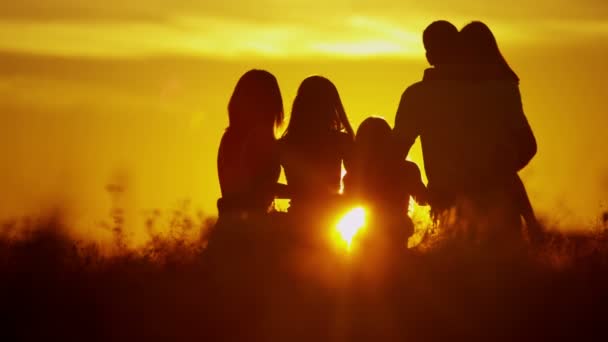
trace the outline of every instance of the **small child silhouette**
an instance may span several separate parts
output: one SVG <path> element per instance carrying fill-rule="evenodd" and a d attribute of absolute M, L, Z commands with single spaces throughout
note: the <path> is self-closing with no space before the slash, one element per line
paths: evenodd
<path fill-rule="evenodd" d="M 376 117 L 368 117 L 360 126 L 357 132 L 352 160 L 352 166 L 345 177 L 345 194 L 362 202 L 370 209 L 376 219 L 376 223 L 383 228 L 388 229 L 392 237 L 402 242 L 413 234 L 413 223 L 407 215 L 407 210 L 411 196 L 420 204 L 426 204 L 427 200 L 426 186 L 422 183 L 420 170 L 416 164 L 402 159 L 395 145 L 391 128 L 384 119 Z"/>

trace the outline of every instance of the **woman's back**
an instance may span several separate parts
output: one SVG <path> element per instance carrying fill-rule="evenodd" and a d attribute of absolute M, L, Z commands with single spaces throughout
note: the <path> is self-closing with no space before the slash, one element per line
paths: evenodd
<path fill-rule="evenodd" d="M 250 132 L 246 136 L 242 136 L 235 132 L 228 130 L 223 135 L 218 155 L 218 173 L 224 206 L 244 209 L 267 210 L 274 198 L 274 187 L 278 180 L 280 173 L 280 168 L 275 140 L 255 131 Z"/>
<path fill-rule="evenodd" d="M 283 166 L 290 193 L 292 198 L 292 203 L 301 201 L 305 202 L 312 201 L 321 196 L 329 196 L 338 194 L 340 189 L 342 161 L 348 159 L 352 145 L 352 138 L 346 133 L 334 131 L 322 136 L 311 137 L 305 141 L 297 141 L 293 139 L 285 138 L 281 139 L 279 143 L 281 165 Z"/>
<path fill-rule="evenodd" d="M 277 80 L 272 74 L 264 70 L 253 69 L 245 73 L 238 81 L 233 92 L 228 105 L 229 126 L 224 133 L 219 147 L 217 163 L 219 180 L 222 196 L 218 201 L 218 208 L 220 215 L 227 212 L 246 213 L 252 211 L 263 213 L 267 211 L 274 198 L 275 186 L 280 174 L 280 167 L 276 150 L 275 129 L 280 126 L 283 120 L 283 104 Z"/>
<path fill-rule="evenodd" d="M 512 219 L 514 227 L 520 224 L 519 215 L 523 215 L 529 223 L 536 225 L 534 214 L 523 184 L 516 173 L 527 165 L 537 151 L 536 140 L 524 113 L 519 88 L 519 78 L 501 53 L 496 39 L 488 26 L 480 22 L 472 22 L 461 29 L 460 37 L 466 69 L 466 80 L 477 88 L 476 117 L 474 121 L 478 124 L 476 135 L 481 147 L 479 157 L 486 166 L 479 182 L 485 189 L 496 190 L 484 192 L 489 198 L 480 197 L 478 201 L 484 205 L 495 201 L 494 197 L 499 199 L 494 205 L 510 216 L 499 221 L 507 222 Z M 498 193 L 497 198 L 492 192 Z"/>
<path fill-rule="evenodd" d="M 536 153 L 536 141 L 524 113 L 517 83 L 505 80 L 475 80 L 469 84 L 477 100 L 471 104 L 467 119 L 466 135 L 475 149 L 470 157 L 477 160 L 479 165 L 488 168 L 487 170 L 478 170 L 482 174 L 496 175 L 505 174 L 510 175 L 524 167 Z"/>
<path fill-rule="evenodd" d="M 305 211 L 310 212 L 326 205 L 331 201 L 333 196 L 339 194 L 341 179 L 341 169 L 343 161 L 347 160 L 354 140 L 354 133 L 348 119 L 336 87 L 333 83 L 323 76 L 312 76 L 305 79 L 300 85 L 293 103 L 290 121 L 286 131 L 280 141 L 280 155 L 281 163 L 284 168 L 291 200 L 290 212 L 296 206 L 306 207 Z"/>

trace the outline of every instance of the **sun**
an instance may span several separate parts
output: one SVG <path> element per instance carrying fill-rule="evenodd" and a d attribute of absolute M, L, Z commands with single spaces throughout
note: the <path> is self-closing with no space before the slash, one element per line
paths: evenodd
<path fill-rule="evenodd" d="M 357 207 L 352 209 L 348 212 L 340 219 L 336 225 L 336 229 L 340 238 L 346 245 L 347 249 L 350 249 L 352 242 L 354 238 L 361 230 L 365 226 L 366 222 L 366 210 L 362 207 Z"/>

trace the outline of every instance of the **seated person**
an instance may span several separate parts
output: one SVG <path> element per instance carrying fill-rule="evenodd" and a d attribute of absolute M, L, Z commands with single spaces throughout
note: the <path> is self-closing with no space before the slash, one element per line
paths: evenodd
<path fill-rule="evenodd" d="M 283 102 L 276 78 L 265 70 L 250 70 L 241 77 L 234 90 L 228 106 L 229 125 L 222 137 L 218 153 L 217 163 L 219 180 L 222 196 L 218 201 L 218 210 L 220 219 L 226 216 L 244 218 L 266 214 L 271 206 L 275 197 L 285 191 L 284 185 L 277 184 L 280 173 L 280 167 L 275 130 L 283 122 Z"/>
<path fill-rule="evenodd" d="M 345 177 L 345 194 L 351 198 L 365 205 L 370 211 L 375 223 L 374 229 L 382 228 L 379 232 L 383 230 L 399 241 L 394 242 L 403 243 L 414 231 L 413 223 L 407 214 L 411 195 L 419 204 L 426 204 L 427 200 L 426 186 L 422 183 L 420 171 L 416 164 L 403 160 L 395 147 L 391 128 L 383 118 L 371 117 L 363 121 L 358 130 L 356 135 L 351 167 Z"/>
<path fill-rule="evenodd" d="M 312 76 L 305 79 L 300 86 L 293 104 L 290 121 L 285 133 L 279 142 L 280 160 L 284 169 L 291 200 L 289 210 L 290 214 L 305 217 L 309 216 L 316 217 L 326 212 L 331 212 L 332 203 L 339 202 L 338 197 L 340 188 L 342 163 L 347 164 L 348 157 L 354 140 L 354 133 L 349 122 L 338 92 L 334 84 L 323 76 Z"/>

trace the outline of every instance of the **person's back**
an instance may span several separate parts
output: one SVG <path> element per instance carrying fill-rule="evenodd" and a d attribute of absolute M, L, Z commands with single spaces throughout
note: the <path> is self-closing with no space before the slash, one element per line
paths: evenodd
<path fill-rule="evenodd" d="M 505 209 L 513 212 L 513 226 L 520 226 L 520 215 L 524 218 L 532 239 L 540 234 L 540 228 L 524 186 L 517 173 L 530 162 L 537 150 L 536 140 L 524 113 L 519 88 L 519 78 L 503 56 L 496 40 L 488 26 L 480 22 L 469 23 L 459 32 L 463 49 L 463 64 L 467 80 L 478 88 L 479 98 L 474 109 L 477 114 L 476 121 L 480 127 L 479 140 L 486 143 L 480 151 L 480 159 L 488 166 L 484 171 L 483 183 L 489 188 L 493 187 L 504 194 L 505 201 L 502 205 Z"/>
<path fill-rule="evenodd" d="M 478 163 L 474 152 L 475 138 L 470 125 L 472 119 L 469 107 L 473 90 L 463 82 L 458 65 L 458 30 L 451 23 L 444 21 L 437 21 L 428 26 L 423 35 L 423 42 L 427 52 L 426 56 L 432 68 L 425 70 L 423 80 L 407 88 L 403 94 L 395 118 L 394 135 L 404 159 L 416 139 L 420 138 L 428 184 L 430 204 L 435 212 L 444 210 L 451 206 L 461 193 L 476 182 L 470 169 Z"/>
<path fill-rule="evenodd" d="M 278 84 L 275 77 L 267 71 L 254 69 L 247 72 L 239 79 L 230 100 L 228 107 L 229 125 L 222 137 L 219 148 L 217 162 L 218 175 L 222 196 L 218 201 L 218 210 L 220 218 L 228 216 L 241 217 L 246 217 L 250 214 L 263 214 L 267 212 L 274 198 L 280 172 L 280 168 L 274 132 L 275 128 L 281 124 L 283 119 L 283 104 Z"/>
<path fill-rule="evenodd" d="M 422 182 L 420 170 L 415 163 L 407 161 L 399 161 L 391 164 L 386 163 L 379 165 L 367 165 L 368 167 L 359 168 L 354 166 L 351 170 L 345 177 L 345 193 L 358 199 L 367 205 L 384 212 L 394 215 L 405 215 L 410 204 L 410 197 L 413 197 L 420 204 L 426 203 L 426 188 Z"/>
<path fill-rule="evenodd" d="M 280 158 L 285 174 L 292 200 L 292 204 L 299 202 L 308 202 L 325 195 L 330 196 L 338 194 L 340 189 L 342 161 L 347 158 L 353 141 L 348 134 L 340 132 L 330 132 L 324 136 L 318 136 L 303 144 L 284 138 L 279 141 Z"/>
<path fill-rule="evenodd" d="M 289 211 L 300 210 L 306 212 L 318 210 L 325 206 L 338 195 L 340 188 L 342 163 L 346 164 L 352 147 L 354 135 L 336 88 L 328 79 L 320 76 L 311 76 L 303 81 L 299 88 L 292 109 L 292 113 L 288 127 L 279 144 L 281 164 L 284 168 L 291 201 Z"/>
<path fill-rule="evenodd" d="M 383 241 L 383 244 L 403 248 L 408 238 L 414 234 L 414 224 L 408 213 L 411 196 L 420 204 L 426 204 L 426 189 L 421 179 L 420 171 L 416 164 L 408 161 L 401 161 L 396 163 L 377 165 L 379 167 L 359 168 L 354 166 L 344 178 L 345 194 L 350 201 L 366 208 L 368 215 L 368 224 L 370 228 L 366 234 L 370 240 Z"/>
<path fill-rule="evenodd" d="M 413 232 L 413 224 L 407 213 L 409 207 L 410 197 L 414 197 L 418 203 L 426 203 L 426 188 L 422 182 L 420 170 L 415 163 L 402 160 L 394 145 L 391 129 L 384 119 L 374 117 L 370 117 L 361 124 L 357 133 L 351 167 L 345 177 L 344 183 L 346 195 L 369 209 L 377 224 L 376 230 L 393 232 L 392 235 L 396 236 L 398 240 L 409 237 Z"/>
<path fill-rule="evenodd" d="M 425 167 L 432 204 L 437 209 L 443 209 L 449 206 L 461 193 L 478 183 L 475 168 L 480 164 L 476 149 L 480 144 L 478 137 L 475 133 L 475 117 L 470 109 L 470 101 L 475 92 L 474 88 L 451 76 L 450 71 L 444 72 L 436 69 L 436 72 L 427 72 L 423 81 L 411 86 L 404 92 L 395 122 L 394 134 L 398 142 L 405 145 L 405 150 L 409 150 L 415 139 L 419 135 L 423 154 Z"/>
<path fill-rule="evenodd" d="M 536 142 L 523 111 L 519 88 L 517 83 L 503 80 L 486 80 L 482 81 L 474 81 L 469 85 L 477 95 L 477 101 L 471 103 L 470 107 L 471 119 L 471 129 L 476 132 L 476 151 L 480 161 L 489 167 L 486 171 L 492 175 L 511 174 L 520 170 L 529 163 L 536 152 Z"/>
<path fill-rule="evenodd" d="M 536 152 L 536 144 L 524 115 L 517 83 L 498 80 L 471 81 L 463 78 L 461 71 L 443 73 L 436 72 L 406 90 L 404 97 L 407 108 L 401 108 L 396 121 L 395 132 L 397 137 L 414 134 L 407 133 L 408 127 L 416 127 L 421 143 L 433 212 L 438 213 L 462 201 L 467 201 L 477 205 L 485 206 L 492 202 L 506 210 L 524 208 L 528 214 L 532 212 L 527 197 L 520 197 L 515 207 L 510 207 L 512 198 L 508 196 L 517 171 L 524 167 Z M 501 216 L 512 218 L 512 225 L 517 225 L 515 214 L 508 211 Z M 534 216 L 527 215 L 527 221 L 535 224 Z"/>
<path fill-rule="evenodd" d="M 478 125 L 477 131 L 481 141 L 485 142 L 489 151 L 484 151 L 488 156 L 488 161 L 494 165 L 494 173 L 500 174 L 517 172 L 527 165 L 537 151 L 536 140 L 524 113 L 519 87 L 519 78 L 501 54 L 497 42 L 490 29 L 484 24 L 480 22 L 472 22 L 464 27 L 459 34 L 462 46 L 463 64 L 463 80 L 468 81 L 476 90 L 478 97 L 476 101 L 472 102 L 472 112 Z M 486 158 L 485 153 L 480 156 Z"/>
<path fill-rule="evenodd" d="M 428 61 L 434 67 L 426 70 L 423 80 L 405 90 L 395 120 L 395 136 L 402 145 L 402 149 L 407 152 L 416 138 L 420 137 L 431 200 L 435 212 L 449 208 L 461 197 L 479 197 L 498 179 L 507 179 L 514 167 L 522 168 L 535 152 L 535 144 L 528 143 L 526 132 L 527 122 L 523 116 L 517 84 L 506 82 L 472 82 L 468 70 L 462 67 L 462 51 L 452 45 L 459 41 L 457 28 L 446 22 L 434 22 L 425 31 L 424 38 Z M 522 148 L 516 148 L 512 137 L 522 137 L 517 142 Z M 514 113 L 524 119 L 513 120 Z"/>
<path fill-rule="evenodd" d="M 222 198 L 218 203 L 220 211 L 233 210 L 250 210 L 262 213 L 268 209 L 274 198 L 274 185 L 278 180 L 280 173 L 280 167 L 275 139 L 269 139 L 266 135 L 253 131 L 242 135 L 237 132 L 227 130 L 222 137 L 218 154 L 218 173 Z"/>

